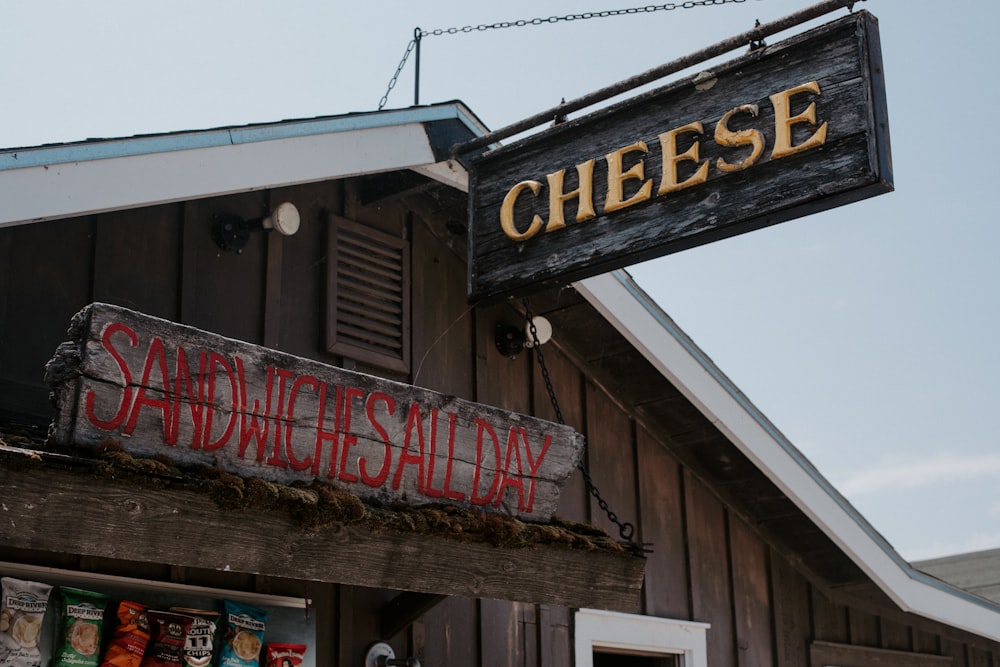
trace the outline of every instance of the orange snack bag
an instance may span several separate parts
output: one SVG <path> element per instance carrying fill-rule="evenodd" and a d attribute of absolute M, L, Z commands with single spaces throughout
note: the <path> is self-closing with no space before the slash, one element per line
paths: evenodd
<path fill-rule="evenodd" d="M 145 605 L 125 600 L 120 603 L 118 609 L 119 624 L 105 653 L 100 667 L 139 667 L 149 639 L 149 628 Z"/>

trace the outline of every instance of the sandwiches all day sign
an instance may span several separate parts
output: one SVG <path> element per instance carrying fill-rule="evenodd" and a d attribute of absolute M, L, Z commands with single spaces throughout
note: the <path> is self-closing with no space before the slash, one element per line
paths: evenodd
<path fill-rule="evenodd" d="M 408 504 L 451 503 L 511 514 L 534 521 L 547 521 L 557 506 L 560 489 L 580 460 L 584 438 L 569 427 L 275 351 L 100 302 L 89 306 L 74 317 L 70 340 L 61 345 L 46 370 L 59 410 L 52 434 L 53 442 L 80 447 L 96 447 L 108 439 L 118 439 L 132 455 L 166 456 L 181 465 L 218 466 L 238 474 L 282 482 L 324 480 L 347 488 L 358 496 Z"/>
<path fill-rule="evenodd" d="M 876 19 L 860 12 L 684 80 L 472 159 L 470 195 L 469 298 L 477 301 L 530 292 L 544 286 L 565 283 L 892 190 L 884 88 Z"/>

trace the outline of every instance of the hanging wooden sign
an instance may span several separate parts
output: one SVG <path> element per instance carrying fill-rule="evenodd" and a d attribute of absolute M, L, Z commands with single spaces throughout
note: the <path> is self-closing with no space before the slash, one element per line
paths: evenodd
<path fill-rule="evenodd" d="M 120 440 L 128 452 L 141 456 L 166 455 L 179 465 L 218 466 L 238 474 L 282 482 L 321 479 L 346 487 L 358 496 L 409 504 L 446 503 L 466 505 L 536 521 L 547 521 L 557 507 L 560 489 L 581 458 L 584 438 L 569 427 L 278 352 L 113 306 L 93 303 L 75 316 L 70 328 L 71 340 L 61 345 L 47 369 L 47 379 L 53 387 L 58 409 L 52 436 L 54 443 L 94 448 L 109 438 Z"/>
<path fill-rule="evenodd" d="M 514 295 L 587 277 L 893 190 L 889 138 L 877 19 L 865 12 L 861 11 L 699 74 L 581 118 L 559 125 L 471 160 L 468 298 L 478 301 Z"/>

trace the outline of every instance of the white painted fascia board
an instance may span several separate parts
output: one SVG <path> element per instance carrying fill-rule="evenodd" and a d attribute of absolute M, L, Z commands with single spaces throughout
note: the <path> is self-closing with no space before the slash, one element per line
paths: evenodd
<path fill-rule="evenodd" d="M 109 211 L 410 168 L 453 187 L 466 186 L 467 176 L 457 161 L 447 160 L 439 165 L 423 123 L 451 116 L 464 122 L 474 132 L 482 131 L 457 104 L 451 107 L 386 114 L 386 118 L 367 116 L 350 125 L 339 122 L 335 131 L 270 138 L 263 127 L 208 132 L 206 137 L 180 136 L 129 139 L 22 151 L 21 160 L 31 166 L 0 169 L 0 226 L 92 214 Z M 161 143 L 169 140 L 173 146 L 187 146 L 177 150 L 161 149 Z M 58 155 L 79 156 L 74 161 L 58 162 Z M 119 152 L 104 158 L 98 149 Z M 53 156 L 54 160 L 38 159 L 44 154 Z M 28 153 L 34 153 L 36 164 L 32 164 Z M 235 143 L 220 143 L 225 136 Z M 390 118 L 398 124 L 382 122 Z"/>
<path fill-rule="evenodd" d="M 573 285 L 620 333 L 682 393 L 865 572 L 903 611 L 911 612 L 996 641 L 1000 640 L 1000 606 L 948 585 L 911 568 L 784 436 L 774 427 L 651 299 L 623 272 L 613 272 L 578 282 Z"/>

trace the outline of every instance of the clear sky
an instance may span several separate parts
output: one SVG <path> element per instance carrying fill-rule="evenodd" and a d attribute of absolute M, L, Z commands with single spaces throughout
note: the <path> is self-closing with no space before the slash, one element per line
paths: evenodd
<path fill-rule="evenodd" d="M 997 199 L 1000 133 L 991 128 L 1000 102 L 994 52 L 1000 7 L 987 1 L 873 0 L 856 4 L 881 19 L 896 192 L 633 267 L 628 270 L 749 397 L 903 555 L 912 560 L 1000 546 L 1000 449 L 993 419 L 999 398 L 1000 356 L 995 345 L 1000 324 L 1000 226 Z M 639 6 L 626 0 L 509 0 L 505 2 L 429 1 L 240 0 L 136 2 L 132 0 L 6 0 L 0 4 L 0 92 L 0 145 L 7 148 L 375 110 L 417 26 L 429 30 Z M 421 41 L 420 103 L 461 100 L 494 129 L 641 72 L 813 3 L 801 0 L 748 0 L 738 3 L 515 28 L 428 36 Z M 388 100 L 387 109 L 414 103 L 412 57 Z"/>

